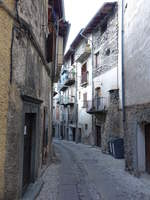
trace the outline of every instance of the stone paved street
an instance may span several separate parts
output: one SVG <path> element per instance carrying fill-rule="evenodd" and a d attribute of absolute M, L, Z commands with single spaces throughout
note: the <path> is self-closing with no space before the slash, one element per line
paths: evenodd
<path fill-rule="evenodd" d="M 70 142 L 55 140 L 54 143 L 57 159 L 46 171 L 43 176 L 43 179 L 45 183 L 37 199 L 38 200 L 142 200 L 150 200 L 150 178 L 147 176 L 139 179 L 135 177 L 124 171 L 124 160 L 117 160 L 108 155 L 102 154 L 100 149 L 86 145 L 81 144 L 77 144 Z"/>

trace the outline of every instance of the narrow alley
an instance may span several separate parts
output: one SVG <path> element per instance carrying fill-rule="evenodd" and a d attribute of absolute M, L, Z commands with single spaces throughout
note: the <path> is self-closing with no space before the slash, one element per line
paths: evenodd
<path fill-rule="evenodd" d="M 37 199 L 35 200 L 101 200 L 150 200 L 150 191 L 149 189 L 150 185 L 149 178 L 147 175 L 147 179 L 142 177 L 139 179 L 131 175 L 124 170 L 124 160 L 117 160 L 109 155 L 101 153 L 101 149 L 87 145 L 77 144 L 70 142 L 59 140 L 54 140 L 54 148 L 56 153 L 56 157 L 53 163 L 47 169 L 43 175 L 44 184 L 42 189 Z"/>
<path fill-rule="evenodd" d="M 150 200 L 150 91 L 149 87 L 150 83 L 150 0 L 69 0 L 0 0 L 0 200 Z"/>

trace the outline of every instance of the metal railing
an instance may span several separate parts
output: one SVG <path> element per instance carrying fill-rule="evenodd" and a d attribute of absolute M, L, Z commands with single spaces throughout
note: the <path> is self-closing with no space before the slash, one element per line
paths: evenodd
<path fill-rule="evenodd" d="M 77 118 L 75 113 L 71 113 L 73 114 L 69 114 L 68 117 L 68 121 L 71 123 L 75 123 Z"/>
<path fill-rule="evenodd" d="M 85 59 L 86 60 L 91 53 L 91 46 L 88 44 L 86 44 L 86 45 L 82 47 L 78 53 L 79 55 L 76 60 L 82 63 Z"/>
<path fill-rule="evenodd" d="M 86 110 L 87 112 L 92 111 L 94 112 L 95 110 L 95 112 L 102 111 L 106 110 L 106 98 L 104 97 L 97 97 L 93 98 L 93 100 L 87 101 Z"/>

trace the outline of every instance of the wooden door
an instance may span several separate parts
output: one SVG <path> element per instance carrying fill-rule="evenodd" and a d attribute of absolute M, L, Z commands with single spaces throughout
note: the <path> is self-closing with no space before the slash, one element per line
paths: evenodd
<path fill-rule="evenodd" d="M 72 129 L 73 133 L 73 141 L 76 141 L 76 129 L 74 128 Z"/>
<path fill-rule="evenodd" d="M 100 126 L 96 126 L 96 138 L 97 142 L 96 140 L 97 146 L 101 147 L 101 127 Z"/>
<path fill-rule="evenodd" d="M 23 166 L 23 190 L 24 192 L 31 181 L 31 159 L 32 143 L 32 137 L 34 122 L 34 115 L 32 114 L 25 114 L 25 118 L 24 133 L 24 149 Z"/>
<path fill-rule="evenodd" d="M 146 170 L 150 175 L 150 124 L 149 124 L 145 126 L 145 144 L 146 158 Z"/>

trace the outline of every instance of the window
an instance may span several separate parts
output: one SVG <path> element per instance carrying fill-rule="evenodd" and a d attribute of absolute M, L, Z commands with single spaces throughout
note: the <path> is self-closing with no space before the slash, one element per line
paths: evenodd
<path fill-rule="evenodd" d="M 50 33 L 48 36 L 47 40 L 46 41 L 46 58 L 48 63 L 52 61 L 53 55 L 53 33 Z"/>
<path fill-rule="evenodd" d="M 99 87 L 95 89 L 95 95 L 96 97 L 100 97 L 101 95 L 101 88 Z"/>
<path fill-rule="evenodd" d="M 98 55 L 100 55 L 98 51 L 95 55 L 95 67 L 98 68 L 100 64 L 100 56 Z"/>
<path fill-rule="evenodd" d="M 85 130 L 89 129 L 88 128 L 88 124 L 85 124 Z"/>
<path fill-rule="evenodd" d="M 107 21 L 103 23 L 101 27 L 101 36 L 107 29 Z"/>
<path fill-rule="evenodd" d="M 81 99 L 81 92 L 79 92 L 79 99 Z"/>
<path fill-rule="evenodd" d="M 87 81 L 87 74 L 88 76 L 87 69 L 87 63 L 86 63 L 82 66 L 81 71 L 81 84 L 86 83 L 87 83 L 88 79 Z"/>
<path fill-rule="evenodd" d="M 84 93 L 83 96 L 83 108 L 86 108 L 87 106 L 87 93 Z"/>
<path fill-rule="evenodd" d="M 110 55 L 110 51 L 109 47 L 106 51 L 106 55 L 109 56 Z"/>

